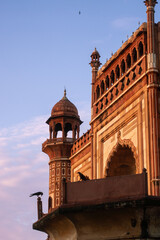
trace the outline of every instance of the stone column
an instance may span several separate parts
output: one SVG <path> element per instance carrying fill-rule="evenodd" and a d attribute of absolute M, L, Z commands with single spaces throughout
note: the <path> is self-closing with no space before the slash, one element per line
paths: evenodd
<path fill-rule="evenodd" d="M 158 85 L 158 71 L 156 61 L 156 52 L 155 31 L 154 14 L 154 10 L 155 4 L 158 2 L 155 0 L 145 0 L 145 4 L 147 8 L 147 61 L 148 83 L 148 95 L 149 125 L 149 150 L 150 154 L 149 156 L 150 174 L 151 184 L 150 182 L 151 190 L 150 194 L 152 195 L 159 196 L 159 186 L 157 183 L 157 179 L 159 179 L 159 158 L 158 137 L 158 97 L 157 93 Z"/>

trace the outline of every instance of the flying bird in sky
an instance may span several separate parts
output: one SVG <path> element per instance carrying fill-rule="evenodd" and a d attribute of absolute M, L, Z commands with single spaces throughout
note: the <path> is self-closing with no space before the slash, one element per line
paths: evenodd
<path fill-rule="evenodd" d="M 79 11 L 79 16 L 81 13 L 81 11 Z"/>
<path fill-rule="evenodd" d="M 30 194 L 30 197 L 34 196 L 38 196 L 37 197 L 41 195 L 42 197 L 43 193 L 44 192 L 36 192 L 32 194 Z"/>

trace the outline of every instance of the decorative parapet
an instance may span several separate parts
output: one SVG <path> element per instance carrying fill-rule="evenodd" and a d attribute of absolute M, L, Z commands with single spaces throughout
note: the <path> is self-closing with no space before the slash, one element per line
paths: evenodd
<path fill-rule="evenodd" d="M 71 156 L 73 155 L 82 148 L 90 142 L 91 138 L 91 130 L 88 130 L 87 132 L 83 134 L 80 138 L 75 141 L 71 150 Z"/>
<path fill-rule="evenodd" d="M 118 79 L 106 90 L 104 92 L 94 103 L 93 106 L 93 112 L 94 112 L 93 116 L 95 117 L 105 110 L 107 107 L 120 97 L 144 76 L 145 73 L 146 75 L 146 68 L 147 70 L 146 64 L 147 60 L 146 58 L 146 54 L 145 54 L 133 65 Z M 96 83 L 97 86 L 100 85 L 102 80 L 100 79 L 98 79 Z"/>
<path fill-rule="evenodd" d="M 74 141 L 73 138 L 63 138 L 65 139 L 61 138 L 54 138 L 52 139 L 47 139 L 42 145 L 42 151 L 44 149 L 46 145 L 52 144 L 56 144 L 62 142 L 74 143 L 72 142 Z"/>

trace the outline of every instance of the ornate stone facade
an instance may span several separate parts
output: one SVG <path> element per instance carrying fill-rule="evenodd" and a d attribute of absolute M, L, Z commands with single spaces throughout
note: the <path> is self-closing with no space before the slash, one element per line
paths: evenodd
<path fill-rule="evenodd" d="M 160 23 L 154 24 L 154 7 L 157 1 L 144 1 L 147 8 L 147 23 L 143 23 L 121 47 L 98 71 L 100 64 L 100 55 L 96 49 L 91 55 L 92 79 L 91 119 L 90 139 L 90 143 L 83 147 L 74 149 L 79 140 L 74 143 L 71 156 L 72 174 L 72 180 L 76 180 L 76 172 L 80 171 L 85 174 L 89 174 L 90 179 L 97 179 L 105 177 L 111 172 L 114 173 L 114 169 L 107 171 L 109 164 L 112 168 L 116 167 L 127 169 L 118 172 L 125 175 L 129 172 L 129 159 L 132 155 L 135 163 L 135 173 L 141 173 L 144 167 L 148 173 L 148 186 L 149 194 L 159 196 L 160 192 L 160 176 L 159 143 L 160 135 L 159 124 L 160 115 L 159 106 L 160 93 L 159 89 L 160 53 L 159 42 L 160 44 Z M 117 147 L 117 134 L 121 131 L 121 144 L 127 142 L 129 150 L 125 146 L 128 156 L 128 164 L 123 157 L 125 154 L 122 149 Z M 114 165 L 110 163 L 111 159 L 111 155 L 115 150 L 119 163 Z M 84 161 L 89 163 L 87 169 L 82 166 Z M 88 149 L 88 157 L 86 154 L 86 149 Z M 76 158 L 76 164 L 74 163 Z"/>
<path fill-rule="evenodd" d="M 79 131 L 81 122 L 76 107 L 65 96 L 52 108 L 51 117 L 47 120 L 50 138 L 43 143 L 42 150 L 49 155 L 49 213 L 43 216 L 32 226 L 36 229 L 48 233 L 50 240 L 79 240 L 144 239 L 160 239 L 160 161 L 159 157 L 160 151 L 160 83 L 159 75 L 160 69 L 160 22 L 154 23 L 154 8 L 157 0 L 144 0 L 147 10 L 147 23 L 143 23 L 109 60 L 100 68 L 100 55 L 96 48 L 91 55 L 92 79 L 91 102 L 91 114 L 90 129 L 79 138 Z M 91 180 L 81 182 L 78 176 L 79 171 Z M 61 138 L 57 135 L 59 131 L 63 132 Z M 71 138 L 66 134 L 72 130 Z"/>

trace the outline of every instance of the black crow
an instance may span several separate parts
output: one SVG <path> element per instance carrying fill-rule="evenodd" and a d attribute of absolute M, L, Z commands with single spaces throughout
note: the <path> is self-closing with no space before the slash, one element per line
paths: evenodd
<path fill-rule="evenodd" d="M 37 198 L 40 194 L 42 197 L 43 193 L 44 192 L 36 192 L 32 194 L 30 194 L 30 197 L 35 196 L 37 196 Z"/>
<path fill-rule="evenodd" d="M 89 180 L 88 176 L 83 175 L 81 172 L 76 173 L 79 174 L 80 178 L 80 179 L 84 181 Z"/>

